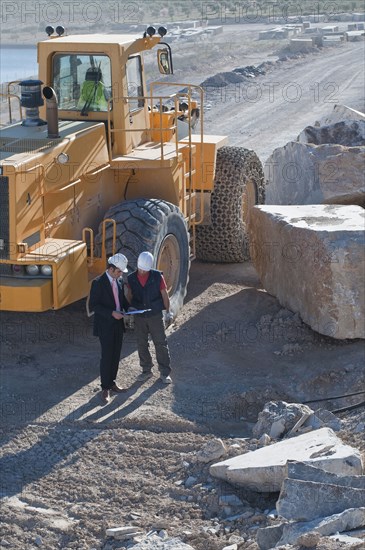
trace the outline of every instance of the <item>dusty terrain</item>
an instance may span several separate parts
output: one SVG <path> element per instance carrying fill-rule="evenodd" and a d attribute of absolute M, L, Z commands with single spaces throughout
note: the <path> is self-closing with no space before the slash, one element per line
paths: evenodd
<path fill-rule="evenodd" d="M 364 390 L 364 341 L 336 341 L 313 332 L 293 313 L 282 309 L 276 299 L 265 292 L 251 264 L 223 265 L 193 262 L 185 307 L 168 332 L 173 366 L 173 385 L 164 388 L 156 376 L 143 385 L 134 383 L 139 371 L 133 331 L 126 334 L 118 382 L 128 388 L 127 394 L 117 395 L 107 407 L 101 407 L 98 398 L 98 342 L 94 337 L 82 301 L 61 311 L 38 314 L 1 313 L 1 327 L 2 459 L 3 523 L 0 546 L 16 550 L 41 548 L 83 550 L 125 548 L 124 543 L 106 539 L 105 528 L 133 524 L 141 527 L 144 532 L 165 527 L 169 536 L 178 536 L 197 550 L 218 550 L 240 539 L 246 541 L 242 547 L 254 549 L 256 528 L 275 522 L 266 515 L 275 507 L 276 495 L 266 496 L 237 490 L 211 478 L 207 467 L 196 463 L 195 453 L 210 439 L 220 436 L 229 447 L 228 457 L 256 448 L 259 443 L 251 438 L 251 428 L 265 402 L 271 399 L 306 402 L 336 410 L 363 400 L 363 395 L 332 400 L 328 399 Z M 335 81 L 338 93 L 335 100 L 359 109 L 363 100 L 363 44 L 349 44 L 274 65 L 267 74 L 254 81 L 264 90 L 259 101 L 222 101 L 216 89 L 207 99 L 206 132 L 228 134 L 232 144 L 255 148 L 263 162 L 275 148 L 295 137 L 303 127 L 331 109 L 332 102 L 314 100 L 310 87 L 318 82 L 318 91 L 333 92 L 324 85 Z M 238 59 L 232 51 L 217 59 L 214 68 L 208 56 L 197 61 L 192 75 L 196 83 L 217 72 L 280 57 L 271 43 L 256 52 L 252 43 L 246 56 Z M 339 414 L 345 425 L 340 437 L 364 451 L 363 434 L 365 407 Z M 294 81 L 304 90 L 301 101 L 270 100 L 265 82 L 278 83 L 277 90 Z M 229 522 L 218 497 L 236 493 L 244 503 L 238 512 L 248 512 L 244 518 Z M 341 543 L 326 541 L 319 548 L 342 548 Z M 232 41 L 239 40 L 234 29 Z"/>

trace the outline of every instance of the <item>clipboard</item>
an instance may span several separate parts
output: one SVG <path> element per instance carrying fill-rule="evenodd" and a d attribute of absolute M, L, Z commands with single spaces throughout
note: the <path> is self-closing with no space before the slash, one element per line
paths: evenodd
<path fill-rule="evenodd" d="M 131 315 L 140 314 L 151 311 L 151 309 L 145 309 L 143 310 L 135 310 L 127 312 L 123 312 L 123 315 Z"/>

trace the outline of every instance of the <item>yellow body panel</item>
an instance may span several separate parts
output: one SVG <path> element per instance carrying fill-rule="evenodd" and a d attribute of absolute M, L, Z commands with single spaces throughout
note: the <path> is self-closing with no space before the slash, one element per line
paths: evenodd
<path fill-rule="evenodd" d="M 19 311 L 40 312 L 49 310 L 53 307 L 52 286 L 52 280 L 46 279 L 32 279 L 26 280 L 22 279 L 2 279 L 0 286 L 0 311 Z"/>
<path fill-rule="evenodd" d="M 62 239 L 46 239 L 43 244 L 24 255 L 16 264 L 20 266 L 33 265 L 47 265 L 52 267 L 52 278 L 40 278 L 24 276 L 20 277 L 1 277 L 0 292 L 0 310 L 26 311 L 45 311 L 52 308 L 58 309 L 87 296 L 89 289 L 89 281 L 87 263 L 87 251 L 85 242 Z"/>
<path fill-rule="evenodd" d="M 204 135 L 204 141 L 202 147 L 200 136 L 198 135 L 192 135 L 192 142 L 196 148 L 196 166 L 198 167 L 202 165 L 203 172 L 201 178 L 199 178 L 196 187 L 200 191 L 212 191 L 214 186 L 215 164 L 217 149 L 227 144 L 228 140 L 227 136 L 213 135 Z M 182 143 L 188 143 L 188 138 L 183 138 Z"/>

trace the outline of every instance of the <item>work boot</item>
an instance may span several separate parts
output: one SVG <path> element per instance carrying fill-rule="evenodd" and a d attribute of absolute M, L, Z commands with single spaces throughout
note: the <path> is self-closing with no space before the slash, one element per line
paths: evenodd
<path fill-rule="evenodd" d="M 136 380 L 139 382 L 143 382 L 148 380 L 149 379 L 153 376 L 152 372 L 142 372 L 137 378 Z"/>

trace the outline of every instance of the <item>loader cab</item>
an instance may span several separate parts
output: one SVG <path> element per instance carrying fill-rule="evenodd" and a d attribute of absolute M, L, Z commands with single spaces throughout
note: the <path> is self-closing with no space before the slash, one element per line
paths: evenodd
<path fill-rule="evenodd" d="M 39 77 L 45 85 L 54 88 L 58 99 L 59 120 L 76 120 L 104 122 L 109 145 L 113 155 L 126 155 L 140 144 L 148 141 L 150 124 L 146 97 L 147 93 L 144 74 L 143 52 L 151 49 L 160 42 L 161 36 L 110 35 L 93 35 L 92 42 L 89 35 L 63 36 L 43 41 L 38 44 Z M 41 116 L 46 117 L 45 109 L 41 109 Z"/>

